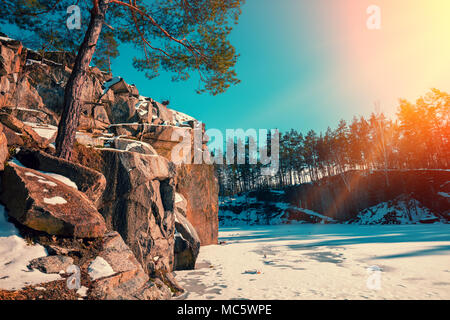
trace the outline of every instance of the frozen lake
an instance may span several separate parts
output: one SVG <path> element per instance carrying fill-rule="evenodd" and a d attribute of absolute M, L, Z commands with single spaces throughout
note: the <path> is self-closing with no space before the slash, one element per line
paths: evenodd
<path fill-rule="evenodd" d="M 371 226 L 306 224 L 237 228 L 220 228 L 219 239 L 225 244 L 202 247 L 197 262 L 197 270 L 176 272 L 176 278 L 187 291 L 181 298 L 186 299 L 450 299 L 450 225 L 441 224 L 427 225 L 375 225 Z"/>

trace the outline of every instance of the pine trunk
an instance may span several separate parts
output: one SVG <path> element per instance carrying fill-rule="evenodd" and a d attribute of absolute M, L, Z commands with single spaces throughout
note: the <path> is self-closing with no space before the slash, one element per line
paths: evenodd
<path fill-rule="evenodd" d="M 87 31 L 78 52 L 73 69 L 65 88 L 64 105 L 58 128 L 58 133 L 56 139 L 56 153 L 58 157 L 68 160 L 70 160 L 74 143 L 83 103 L 80 99 L 81 95 L 87 75 L 88 69 L 96 48 L 96 45 L 100 35 L 108 5 L 105 0 L 94 0 L 94 7 L 91 12 L 91 17 Z"/>

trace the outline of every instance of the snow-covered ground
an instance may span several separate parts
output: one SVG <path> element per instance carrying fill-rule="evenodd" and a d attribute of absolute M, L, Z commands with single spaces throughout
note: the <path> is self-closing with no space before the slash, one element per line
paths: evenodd
<path fill-rule="evenodd" d="M 31 245 L 24 239 L 20 236 L 18 231 L 14 225 L 8 221 L 4 206 L 0 205 L 0 289 L 11 290 L 17 290 L 29 285 L 37 284 L 51 281 L 61 279 L 60 275 L 54 274 L 46 274 L 34 269 L 34 270 L 27 269 L 27 264 L 33 259 L 48 255 L 44 247 L 38 244 Z"/>
<path fill-rule="evenodd" d="M 201 247 L 196 270 L 175 272 L 176 278 L 188 292 L 180 298 L 193 299 L 450 299 L 450 224 L 416 225 L 370 225 L 366 226 L 334 224 L 328 225 L 314 224 L 290 225 L 231 228 L 222 228 L 219 233 L 220 239 L 224 244 Z"/>

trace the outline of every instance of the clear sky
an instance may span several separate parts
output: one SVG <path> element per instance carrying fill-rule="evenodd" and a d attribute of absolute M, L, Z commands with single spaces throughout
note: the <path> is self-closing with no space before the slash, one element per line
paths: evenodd
<path fill-rule="evenodd" d="M 424 94 L 432 87 L 450 92 L 450 0 L 246 0 L 239 23 L 234 29 L 231 39 L 240 55 L 237 65 L 238 75 L 242 82 L 221 95 L 195 94 L 199 82 L 195 76 L 187 82 L 171 83 L 170 74 L 162 73 L 160 77 L 150 80 L 131 67 L 131 58 L 135 53 L 133 48 L 121 47 L 121 55 L 112 63 L 113 74 L 123 76 L 127 82 L 136 84 L 142 94 L 160 100 L 170 99 L 172 108 L 189 114 L 206 123 L 207 128 L 217 128 L 222 130 L 228 128 L 277 128 L 284 130 L 295 128 L 305 132 L 310 129 L 321 131 L 330 126 L 334 128 L 341 118 L 349 120 L 355 115 L 367 115 L 376 110 L 375 103 L 379 102 L 380 110 L 391 117 L 395 115 L 398 97 L 413 100 Z M 369 30 L 365 24 L 370 15 L 365 12 L 371 4 L 378 5 L 381 10 L 381 30 Z"/>

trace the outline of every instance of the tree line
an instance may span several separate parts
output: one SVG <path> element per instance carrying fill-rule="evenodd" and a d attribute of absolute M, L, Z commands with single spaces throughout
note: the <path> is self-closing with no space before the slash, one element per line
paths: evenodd
<path fill-rule="evenodd" d="M 270 188 L 276 188 L 308 182 L 315 182 L 324 177 L 341 175 L 346 183 L 343 173 L 349 170 L 381 170 L 396 169 L 448 169 L 450 164 L 450 147 L 449 143 L 450 131 L 450 94 L 436 89 L 432 90 L 414 103 L 400 99 L 396 120 L 389 119 L 382 113 L 372 113 L 368 118 L 354 116 L 350 123 L 342 119 L 334 130 L 329 128 L 324 132 L 309 130 L 306 134 L 294 129 L 279 134 L 279 170 L 273 176 L 264 176 L 260 174 L 261 164 L 234 164 L 215 165 L 220 188 L 220 195 L 229 195 L 247 191 Z M 244 143 L 248 153 L 249 138 Z M 234 141 L 235 147 L 240 141 Z"/>

